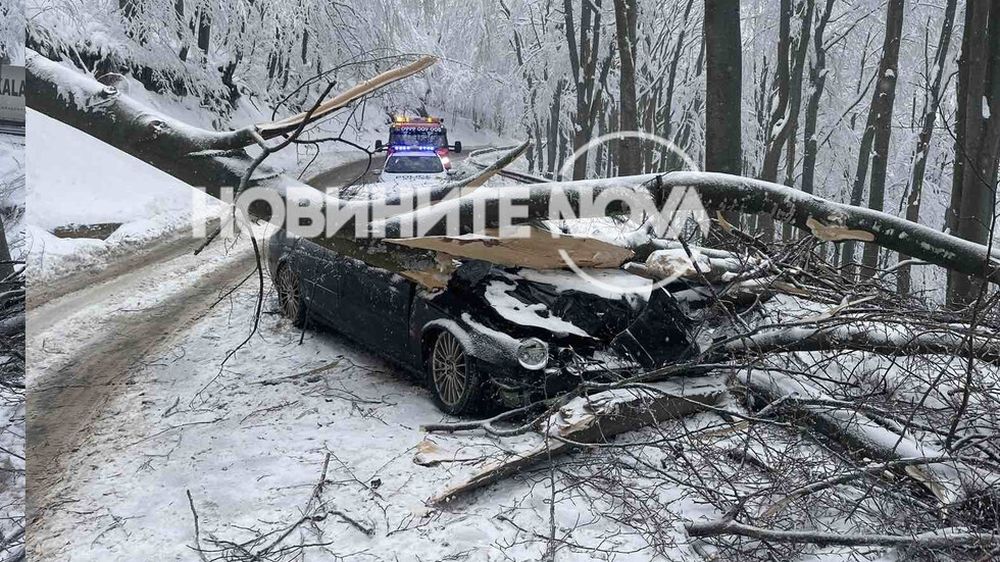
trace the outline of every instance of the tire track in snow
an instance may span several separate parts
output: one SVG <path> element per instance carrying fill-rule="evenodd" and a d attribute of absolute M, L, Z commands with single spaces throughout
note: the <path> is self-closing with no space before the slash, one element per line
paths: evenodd
<path fill-rule="evenodd" d="M 62 482 L 61 467 L 66 456 L 86 447 L 87 441 L 98 438 L 89 432 L 90 425 L 122 386 L 130 384 L 130 373 L 147 357 L 178 333 L 205 314 L 219 296 L 241 280 L 253 267 L 253 256 L 248 243 L 243 243 L 238 251 L 209 258 L 185 253 L 162 262 L 140 263 L 127 275 L 84 290 L 80 295 L 72 293 L 30 312 L 28 349 L 32 363 L 41 366 L 28 372 L 28 413 L 27 514 L 33 524 L 69 496 L 61 492 L 72 492 L 72 483 Z"/>

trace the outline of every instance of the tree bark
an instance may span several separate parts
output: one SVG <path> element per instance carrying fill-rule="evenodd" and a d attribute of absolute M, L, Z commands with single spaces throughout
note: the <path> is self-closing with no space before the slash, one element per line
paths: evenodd
<path fill-rule="evenodd" d="M 878 80 L 872 105 L 874 133 L 871 175 L 869 186 L 869 208 L 881 211 L 884 207 L 885 190 L 896 85 L 898 80 L 899 67 L 898 62 L 904 12 L 904 0 L 890 0 L 888 4 L 886 27 L 882 59 L 880 63 Z M 874 245 L 865 245 L 862 262 L 861 276 L 865 278 L 872 277 L 878 269 L 879 247 Z"/>
<path fill-rule="evenodd" d="M 637 0 L 614 0 L 617 41 L 620 64 L 619 84 L 620 96 L 620 131 L 630 132 L 639 130 L 638 108 L 636 90 L 636 68 Z M 634 138 L 619 139 L 619 175 L 633 175 L 641 172 L 640 139 Z"/>
<path fill-rule="evenodd" d="M 703 381 L 689 379 L 684 385 L 668 382 L 643 384 L 635 388 L 620 388 L 573 399 L 550 416 L 537 422 L 537 430 L 541 435 L 541 443 L 509 455 L 505 459 L 479 467 L 472 475 L 458 480 L 428 500 L 429 504 L 438 505 L 454 500 L 459 496 L 495 482 L 538 463 L 577 448 L 582 444 L 605 443 L 615 435 L 695 413 L 720 404 L 726 395 L 726 387 L 715 377 L 710 377 Z M 447 426 L 425 427 L 429 431 L 454 431 Z"/>
<path fill-rule="evenodd" d="M 791 22 L 793 11 L 791 0 L 781 0 L 779 19 L 779 37 L 775 81 L 777 101 L 771 108 L 768 128 L 765 132 L 766 148 L 760 176 L 762 180 L 776 182 L 781 155 L 786 142 L 796 142 L 791 133 L 796 130 L 799 110 L 801 105 L 801 87 L 812 22 L 812 16 L 815 0 L 806 0 L 799 36 L 793 43 L 791 35 Z M 774 240 L 774 219 L 769 216 L 762 216 L 758 222 L 764 240 Z"/>
<path fill-rule="evenodd" d="M 948 0 L 936 49 L 934 61 L 935 73 L 933 83 L 929 85 L 922 120 L 922 127 L 918 139 L 909 190 L 906 202 L 906 219 L 912 222 L 919 222 L 920 214 L 922 191 L 930 144 L 942 95 L 942 84 L 957 6 L 957 0 Z M 908 294 L 911 289 L 911 265 L 900 265 L 897 276 L 897 289 L 902 294 Z M 898 257 L 901 262 L 907 260 L 908 256 L 902 254 Z"/>
<path fill-rule="evenodd" d="M 1000 151 L 1000 7 L 994 2 L 969 2 L 966 7 L 966 13 L 962 55 L 959 62 L 957 135 L 953 187 L 950 213 L 954 232 L 962 238 L 980 244 L 987 244 L 993 236 L 994 210 Z M 948 302 L 956 307 L 974 302 L 981 285 L 968 274 L 950 273 L 948 283 Z"/>
<path fill-rule="evenodd" d="M 804 127 L 804 149 L 801 187 L 804 192 L 812 194 L 815 189 L 815 171 L 818 152 L 817 133 L 817 125 L 820 103 L 825 88 L 826 76 L 826 59 L 825 30 L 831 17 L 834 0 L 827 0 L 813 35 L 814 62 L 810 65 L 809 72 L 811 91 L 806 107 Z"/>
<path fill-rule="evenodd" d="M 742 170 L 742 50 L 739 2 L 706 0 L 704 8 L 704 40 L 705 44 L 706 92 L 705 166 L 707 171 L 739 175 Z M 739 225 L 739 213 L 728 213 L 725 219 L 732 224 Z"/>
<path fill-rule="evenodd" d="M 877 72 L 876 83 L 860 147 L 857 171 L 850 201 L 851 205 L 860 205 L 863 199 L 865 182 L 871 165 L 869 207 L 881 210 L 883 205 L 888 145 L 891 132 L 891 120 L 898 69 L 898 55 L 903 13 L 903 0 L 889 0 L 888 4 L 882 54 Z M 856 244 L 852 240 L 843 247 L 843 259 L 845 264 L 851 264 L 854 258 Z M 877 248 L 874 255 L 866 248 L 862 263 L 868 265 L 877 265 Z M 865 267 L 861 274 L 866 277 L 874 274 L 874 269 Z M 848 270 L 852 272 L 857 269 L 852 266 Z"/>
<path fill-rule="evenodd" d="M 601 33 L 601 0 L 583 0 L 580 7 L 579 37 L 573 9 L 573 0 L 563 0 L 565 31 L 573 80 L 576 94 L 576 108 L 573 125 L 573 151 L 583 149 L 591 139 L 596 114 L 601 104 L 603 89 L 597 86 L 605 84 L 610 67 L 610 51 L 601 68 L 599 79 L 597 75 Z M 575 161 L 573 169 L 573 179 L 581 179 L 586 177 L 589 159 L 588 152 L 583 152 Z"/>

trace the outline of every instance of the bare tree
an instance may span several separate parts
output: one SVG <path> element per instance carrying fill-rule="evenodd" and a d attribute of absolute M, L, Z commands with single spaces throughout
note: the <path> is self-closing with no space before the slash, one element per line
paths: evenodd
<path fill-rule="evenodd" d="M 807 193 L 814 193 L 814 188 L 816 162 L 818 153 L 817 130 L 817 123 L 821 99 L 824 92 L 827 74 L 826 69 L 826 56 L 825 31 L 831 17 L 834 0 L 826 0 L 825 6 L 819 16 L 813 35 L 813 50 L 814 58 L 809 68 L 809 78 L 811 86 L 811 92 L 805 109 L 804 138 L 804 149 L 801 186 L 802 190 Z"/>
<path fill-rule="evenodd" d="M 578 22 L 574 15 L 574 0 L 563 0 L 565 36 L 567 42 L 572 76 L 576 94 L 576 107 L 573 126 L 573 149 L 578 150 L 584 147 L 590 140 L 603 97 L 603 86 L 607 81 L 613 51 L 609 49 L 608 54 L 603 59 L 600 55 L 602 28 L 602 0 L 584 0 L 580 5 L 580 16 Z M 582 179 L 586 176 L 589 158 L 587 153 L 583 153 L 575 162 L 573 179 Z"/>
<path fill-rule="evenodd" d="M 620 63 L 619 76 L 620 106 L 620 130 L 626 132 L 639 130 L 638 106 L 636 96 L 636 47 L 638 0 L 614 0 L 617 44 Z M 638 139 L 626 138 L 619 141 L 619 155 L 618 162 L 620 175 L 633 175 L 641 172 L 641 158 Z"/>
<path fill-rule="evenodd" d="M 742 170 L 742 136 L 741 132 L 742 112 L 742 52 L 739 3 L 711 0 L 705 0 L 704 28 L 706 79 L 706 99 L 705 164 L 707 170 L 739 175 Z M 738 224 L 738 215 L 730 214 L 727 218 L 728 222 Z"/>
<path fill-rule="evenodd" d="M 871 165 L 871 175 L 869 185 L 869 207 L 878 210 L 883 209 L 889 143 L 891 132 L 891 121 L 894 104 L 896 84 L 898 77 L 898 58 L 904 10 L 904 0 L 890 0 L 888 4 L 882 53 L 876 77 L 876 84 L 859 150 L 858 165 L 850 199 L 851 205 L 860 205 L 863 198 L 866 176 Z M 878 248 L 866 248 L 863 260 L 865 267 L 861 275 L 868 276 L 873 275 L 878 256 Z M 855 243 L 851 241 L 844 245 L 843 258 L 845 264 L 850 264 L 854 258 Z"/>
<path fill-rule="evenodd" d="M 955 160 L 951 201 L 948 219 L 952 231 L 962 238 L 981 244 L 987 244 L 992 237 L 998 164 L 1000 153 L 1000 7 L 994 2 L 969 2 L 966 7 L 965 23 L 958 77 L 958 111 L 955 126 Z M 950 273 L 948 280 L 948 301 L 954 305 L 963 305 L 974 301 L 981 285 L 969 276 Z"/>
<path fill-rule="evenodd" d="M 780 0 L 778 55 L 776 59 L 775 79 L 773 89 L 778 101 L 772 105 L 766 131 L 766 147 L 760 177 L 766 181 L 777 181 L 779 164 L 786 141 L 794 145 L 800 106 L 803 75 L 812 22 L 815 0 L 806 0 L 794 10 L 791 0 Z M 757 223 L 765 240 L 772 240 L 774 236 L 774 219 L 763 215 Z M 801 14 L 801 24 L 798 36 L 793 38 L 791 34 L 792 15 L 797 11 Z M 793 161 L 786 165 L 794 165 Z"/>
<path fill-rule="evenodd" d="M 924 179 L 930 144 L 943 94 L 942 85 L 958 0 L 947 1 L 933 63 L 934 75 L 933 82 L 926 85 L 921 129 L 916 146 L 909 189 L 906 201 L 906 219 L 915 222 L 919 222 Z M 901 263 L 897 276 L 897 284 L 899 292 L 905 294 L 910 292 L 911 284 L 911 268 L 909 264 Z M 900 254 L 900 262 L 904 262 L 909 258 Z M 925 80 L 931 80 L 928 75 Z"/>

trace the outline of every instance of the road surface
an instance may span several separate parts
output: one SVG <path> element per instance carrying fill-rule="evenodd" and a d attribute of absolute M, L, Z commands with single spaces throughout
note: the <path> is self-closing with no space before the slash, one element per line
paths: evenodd
<path fill-rule="evenodd" d="M 39 521 L 47 510 L 64 502 L 63 461 L 69 453 L 86 447 L 96 415 L 121 388 L 129 384 L 129 373 L 147 357 L 154 356 L 163 344 L 206 314 L 214 301 L 246 277 L 254 268 L 252 251 L 247 240 L 232 248 L 218 241 L 197 257 L 192 252 L 202 242 L 183 235 L 161 239 L 145 250 L 97 271 L 72 275 L 31 289 L 26 348 L 29 358 L 27 432 L 30 436 L 27 469 L 28 521 Z M 310 184 L 320 187 L 345 185 L 364 172 L 366 163 L 351 162 L 322 172 Z"/>

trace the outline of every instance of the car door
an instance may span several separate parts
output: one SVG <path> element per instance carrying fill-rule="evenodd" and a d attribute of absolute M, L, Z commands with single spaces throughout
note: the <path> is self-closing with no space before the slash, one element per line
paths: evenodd
<path fill-rule="evenodd" d="M 410 305 L 414 290 L 413 283 L 398 275 L 369 265 L 359 260 L 338 256 L 338 268 L 341 293 L 337 327 L 342 331 L 362 344 L 379 353 L 397 359 L 404 359 L 408 350 Z"/>
<path fill-rule="evenodd" d="M 335 327 L 336 320 L 339 316 L 338 311 L 340 304 L 340 289 L 339 272 L 337 268 L 337 257 L 334 252 L 311 240 L 302 240 L 296 247 L 297 257 L 301 263 L 300 270 L 304 294 L 308 308 L 309 319 L 315 321 Z"/>

